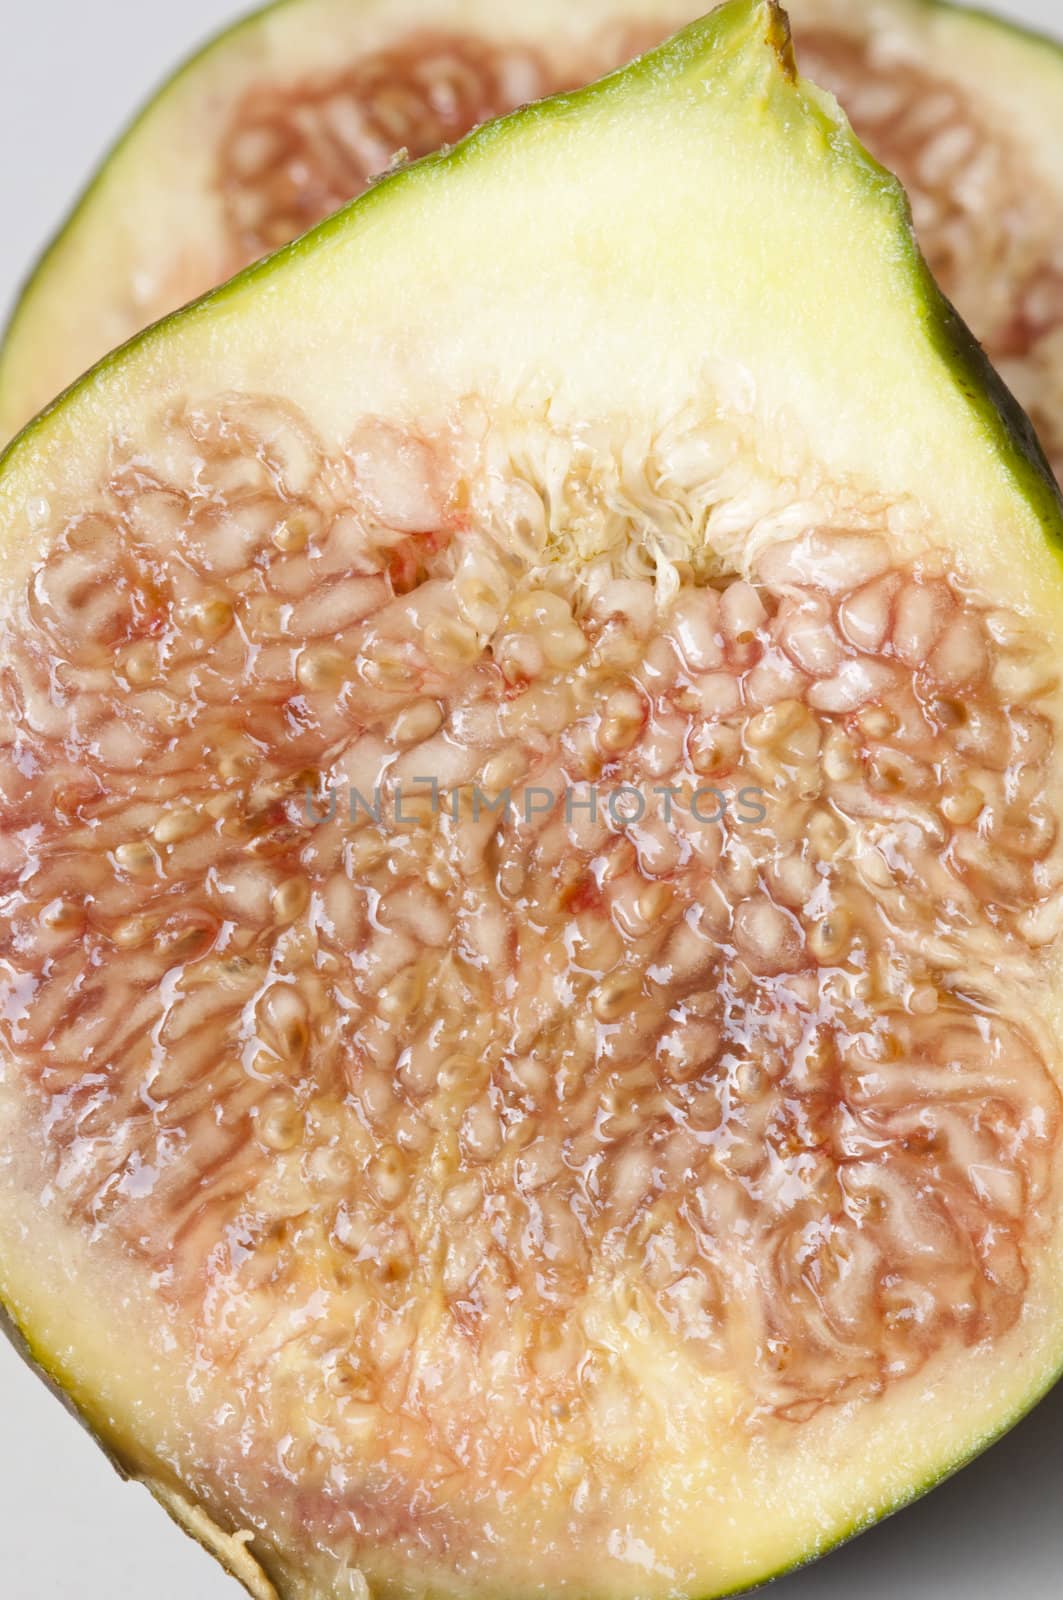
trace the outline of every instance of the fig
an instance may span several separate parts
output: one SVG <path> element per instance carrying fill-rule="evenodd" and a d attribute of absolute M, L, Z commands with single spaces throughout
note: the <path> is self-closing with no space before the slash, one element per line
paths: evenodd
<path fill-rule="evenodd" d="M 833 98 L 798 77 L 784 15 L 768 0 L 734 0 L 621 72 L 483 127 L 453 149 L 397 171 L 315 231 L 114 353 L 21 434 L 0 463 L 0 874 L 0 1296 L 29 1353 L 117 1459 L 262 1600 L 562 1594 L 705 1600 L 808 1560 L 936 1482 L 1026 1412 L 1063 1365 L 1063 1069 L 1060 1045 L 1063 509 L 1030 427 L 937 287 L 917 248 L 903 191 L 858 145 Z"/>
<path fill-rule="evenodd" d="M 302 232 L 362 190 L 397 158 L 422 156 L 486 118 L 598 76 L 651 45 L 705 9 L 694 0 L 544 0 L 525 8 L 475 0 L 420 0 L 415 12 L 393 0 L 286 0 L 222 34 L 162 90 L 111 155 L 27 286 L 0 354 L 0 438 L 6 438 L 88 366 L 144 326 Z M 1063 220 L 1063 52 L 1057 44 L 996 19 L 926 0 L 796 0 L 790 9 L 804 69 L 840 96 L 861 138 L 910 190 L 922 245 L 939 280 L 1033 417 L 1058 476 L 1063 476 Z"/>

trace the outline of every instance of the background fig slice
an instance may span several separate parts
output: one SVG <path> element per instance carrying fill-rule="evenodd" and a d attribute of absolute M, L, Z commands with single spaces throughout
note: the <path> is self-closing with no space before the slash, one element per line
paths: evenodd
<path fill-rule="evenodd" d="M 660 39 L 699 9 L 686 0 L 593 0 L 581 5 L 500 6 L 483 0 L 429 0 L 412 9 L 396 0 L 286 0 L 220 35 L 159 93 L 110 156 L 25 289 L 0 356 L 0 436 L 9 436 L 81 371 L 142 327 L 304 230 L 357 193 L 402 150 L 415 157 L 462 135 L 474 122 L 598 75 Z M 1058 175 L 1063 163 L 1063 59 L 1058 44 L 988 16 L 923 0 L 796 0 L 792 20 L 806 71 L 838 93 L 871 151 L 900 176 L 915 199 L 917 227 L 934 271 L 1033 417 L 1058 475 L 1063 454 L 1063 206 Z"/>
<path fill-rule="evenodd" d="M 262 1596 L 715 1595 L 809 1559 L 955 1469 L 1033 1405 L 1063 1365 L 1060 754 L 1063 508 L 1028 428 L 919 257 L 902 189 L 857 144 L 833 100 L 798 77 L 779 9 L 738 2 L 597 86 L 533 106 L 392 177 L 314 232 L 108 358 L 20 436 L 0 463 L 3 540 L 0 1295 L 32 1352 L 118 1459 Z"/>
<path fill-rule="evenodd" d="M 859 135 L 881 162 L 899 175 L 912 200 L 920 243 L 941 285 L 976 333 L 1034 420 L 1058 478 L 1063 476 L 1063 209 L 1059 178 L 1063 131 L 1063 48 L 1060 43 L 983 12 L 910 0 L 885 5 L 848 5 L 842 0 L 799 0 L 793 18 L 805 71 L 841 97 Z"/>

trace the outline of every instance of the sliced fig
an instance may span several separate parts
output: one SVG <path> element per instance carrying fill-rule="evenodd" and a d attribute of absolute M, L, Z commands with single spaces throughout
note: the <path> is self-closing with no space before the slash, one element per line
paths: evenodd
<path fill-rule="evenodd" d="M 738 0 L 600 85 L 526 109 L 391 177 L 305 239 L 114 354 L 20 436 L 2 463 L 0 1293 L 32 1353 L 118 1459 L 260 1596 L 719 1596 L 811 1557 L 938 1480 L 1030 1408 L 1063 1363 L 1060 749 L 1063 510 L 1027 427 L 918 256 L 902 188 L 868 160 L 831 98 L 798 78 L 780 11 Z"/>
<path fill-rule="evenodd" d="M 422 156 L 490 116 L 599 75 L 664 37 L 703 9 L 692 0 L 543 0 L 532 7 L 487 0 L 374 0 L 287 0 L 221 35 L 162 90 L 112 154 L 26 288 L 0 355 L 0 437 L 8 437 L 80 372 L 143 327 L 298 234 L 355 195 L 398 158 Z M 840 95 L 862 140 L 910 189 L 922 245 L 940 281 L 1033 417 L 1058 477 L 1063 469 L 1063 48 L 999 19 L 927 0 L 795 0 L 791 12 L 804 69 Z"/>
<path fill-rule="evenodd" d="M 804 71 L 840 96 L 856 130 L 875 156 L 902 179 L 910 196 L 921 246 L 940 283 L 975 331 L 1034 420 L 1057 477 L 1063 482 L 1063 163 L 1063 45 L 994 16 L 924 0 L 887 0 L 886 4 L 851 5 L 848 0 L 798 0 L 792 11 Z"/>

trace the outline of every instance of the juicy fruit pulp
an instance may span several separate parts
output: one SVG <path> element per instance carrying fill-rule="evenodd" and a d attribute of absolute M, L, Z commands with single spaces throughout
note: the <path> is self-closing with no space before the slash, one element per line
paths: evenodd
<path fill-rule="evenodd" d="M 443 0 L 411 17 L 401 4 L 357 5 L 350 0 L 293 0 L 222 38 L 181 76 L 121 146 L 102 189 L 88 197 L 25 297 L 0 376 L 0 433 L 9 434 L 83 369 L 143 326 L 326 217 L 403 154 L 415 158 L 461 136 L 478 122 L 613 68 L 690 18 L 693 7 L 675 0 L 612 0 L 579 8 L 542 6 L 515 13 Z M 1053 46 L 971 15 L 914 0 L 853 7 L 848 0 L 798 0 L 792 10 L 800 58 L 810 76 L 836 92 L 871 151 L 901 178 L 912 197 L 922 245 L 939 280 L 1029 409 L 1058 475 L 1063 475 L 1063 203 L 1055 176 L 1063 146 L 1063 55 Z M 158 146 L 177 122 L 205 147 L 173 186 L 166 216 L 158 192 Z M 128 238 L 117 208 L 142 220 Z M 142 169 L 149 188 L 138 205 Z M 1032 101 L 1034 116 L 1017 114 Z"/>
<path fill-rule="evenodd" d="M 0 1247 L 3 1296 L 36 1352 L 121 1458 L 263 1596 L 707 1595 L 752 1582 L 822 1548 L 954 1466 L 1030 1404 L 1058 1367 L 1063 1294 L 1059 1021 L 1061 510 L 914 253 L 899 191 L 868 164 L 828 101 L 797 79 L 775 7 L 730 5 L 618 79 L 495 125 L 449 156 L 397 175 L 320 233 L 117 356 L 21 438 L 0 473 L 0 520 L 9 537 L 0 661 L 4 824 Z M 778 344 L 790 295 L 808 316 Z"/>
<path fill-rule="evenodd" d="M 486 1467 L 576 1468 L 601 1410 L 612 1467 L 645 1464 L 653 1420 L 631 1374 L 593 1349 L 586 1302 L 600 1293 L 648 1326 L 662 1322 L 695 1370 L 738 1378 L 741 1407 L 798 1422 L 825 1405 L 878 1393 L 951 1341 L 971 1345 L 1013 1326 L 1023 1306 L 1027 1233 L 1039 1234 L 1060 1121 L 1059 1091 L 1014 1008 L 1013 985 L 1053 930 L 1061 865 L 1048 790 L 1055 726 L 1037 707 L 1058 682 L 1048 652 L 929 559 L 899 566 L 882 535 L 831 531 L 773 545 L 748 581 L 680 566 L 639 575 L 638 551 L 603 552 L 585 572 L 544 568 L 541 488 L 518 478 L 526 528 L 503 549 L 470 511 L 485 495 L 424 441 L 365 425 L 352 446 L 354 481 L 326 486 L 321 448 L 300 418 L 265 406 L 173 421 L 171 438 L 193 453 L 184 474 L 138 452 L 94 506 L 65 523 L 8 624 L 7 768 L 6 1049 L 47 1124 L 52 1184 L 74 1217 L 143 1254 L 177 1308 L 195 1306 L 204 1355 L 270 1416 L 304 1490 L 366 1448 L 416 1449 L 422 1492 L 474 1430 Z M 277 1285 L 329 1310 L 300 1331 Z M 477 1381 L 480 1362 L 506 1374 L 498 1392 Z M 385 480 L 384 500 L 365 496 L 366 469 Z M 309 1416 L 335 1437 L 302 1437 Z"/>

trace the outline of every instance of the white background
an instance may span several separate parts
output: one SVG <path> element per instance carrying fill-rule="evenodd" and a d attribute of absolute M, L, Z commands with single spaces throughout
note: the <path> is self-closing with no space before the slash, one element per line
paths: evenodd
<path fill-rule="evenodd" d="M 166 76 L 178 59 L 236 14 L 236 6 L 218 0 L 0 0 L 0 308 L 9 303 L 26 271 L 112 138 L 154 83 Z M 236 1600 L 241 1591 L 191 1542 L 183 1538 L 142 1490 L 121 1484 L 93 1443 L 0 1339 L 0 1597 L 4 1600 Z M 807 1571 L 784 1580 L 771 1591 L 776 1600 L 1063 1600 L 1063 1385 L 1026 1423 L 972 1467 L 922 1502 Z M 1063 33 L 1063 0 L 998 0 L 998 9 Z"/>

